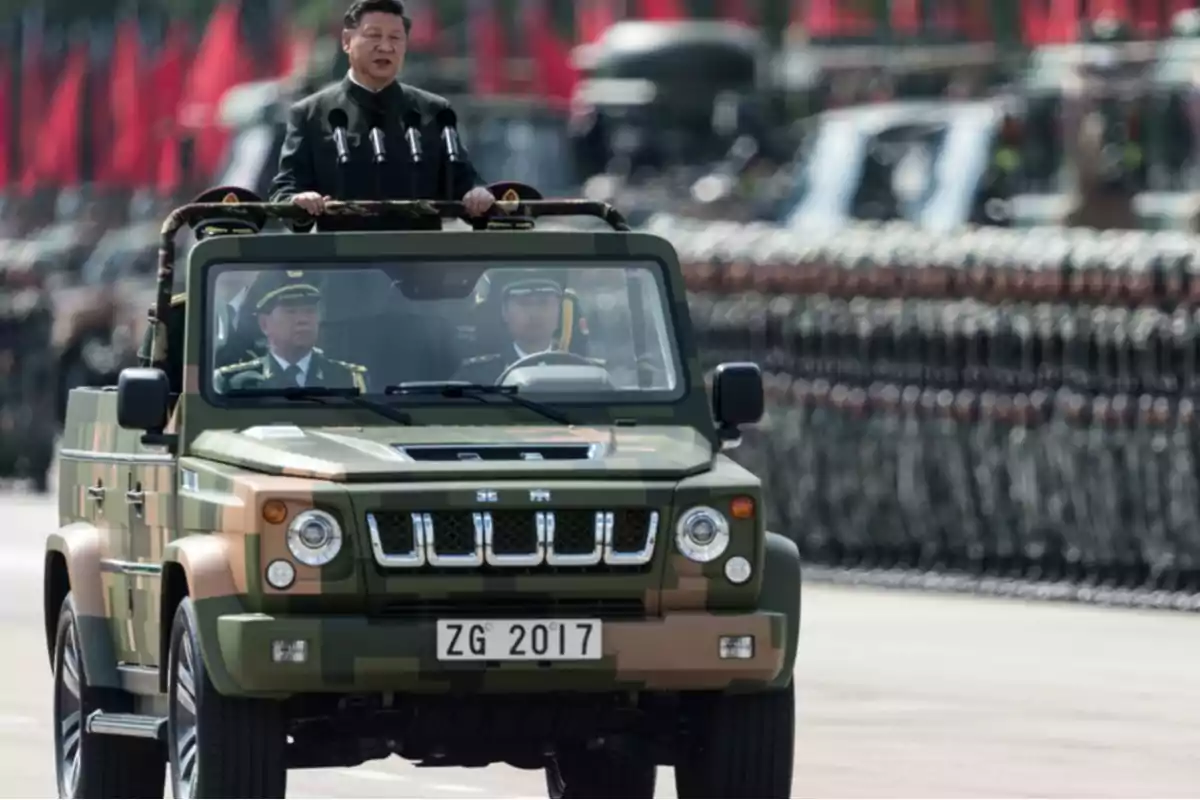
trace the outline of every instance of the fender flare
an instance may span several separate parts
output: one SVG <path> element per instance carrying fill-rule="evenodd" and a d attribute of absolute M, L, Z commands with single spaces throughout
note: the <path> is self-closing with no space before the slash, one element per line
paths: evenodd
<path fill-rule="evenodd" d="M 231 564 L 229 539 L 214 534 L 193 534 L 172 541 L 163 549 L 164 577 L 161 588 L 164 595 L 160 610 L 160 627 L 162 652 L 160 656 L 160 682 L 165 689 L 170 638 L 176 610 L 171 593 L 181 589 L 178 599 L 185 595 L 191 599 L 194 609 L 201 654 L 213 685 L 220 694 L 233 695 L 241 691 L 226 667 L 219 641 L 218 622 L 221 616 L 245 613 L 242 597 L 235 581 Z M 186 587 L 174 587 L 168 575 L 172 570 L 169 565 L 176 565 L 186 582 Z"/>
<path fill-rule="evenodd" d="M 759 605 L 761 609 L 785 615 L 787 622 L 786 629 L 785 658 L 780 672 L 770 684 L 771 688 L 785 688 L 791 682 L 797 655 L 801 616 L 802 572 L 799 550 L 795 542 L 782 534 L 767 532 L 765 539 L 763 579 Z"/>
<path fill-rule="evenodd" d="M 101 567 L 104 538 L 100 530 L 87 522 L 75 522 L 47 536 L 43 580 L 44 604 L 44 622 L 49 637 L 56 628 L 60 608 L 51 595 L 53 585 L 50 573 L 55 554 L 62 556 L 66 564 L 68 587 L 75 601 L 85 679 L 91 687 L 120 689 L 121 685 L 109 616 L 106 612 Z M 53 657 L 53 639 L 48 639 L 48 647 Z"/>

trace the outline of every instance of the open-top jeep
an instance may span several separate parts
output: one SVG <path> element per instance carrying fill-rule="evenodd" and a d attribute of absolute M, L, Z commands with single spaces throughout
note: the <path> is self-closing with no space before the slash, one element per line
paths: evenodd
<path fill-rule="evenodd" d="M 462 217 L 461 203 L 332 203 L 326 213 L 395 218 L 397 231 L 311 234 L 262 233 L 263 221 L 302 214 L 295 206 L 254 203 L 185 205 L 164 222 L 151 351 L 113 387 L 72 389 L 60 455 L 60 529 L 47 538 L 44 590 L 46 640 L 53 668 L 58 789 L 63 797 L 160 797 L 168 773 L 174 797 L 283 797 L 288 769 L 352 766 L 395 754 L 425 766 L 484 766 L 499 762 L 544 772 L 551 797 L 653 797 L 657 765 L 674 765 L 679 797 L 790 797 L 794 740 L 793 668 L 799 628 L 800 564 L 794 543 L 764 529 L 760 481 L 721 452 L 764 413 L 762 376 L 755 364 L 723 364 L 707 383 L 698 366 L 681 271 L 673 247 L 656 236 L 633 232 L 609 206 L 579 201 L 519 201 L 466 230 L 411 230 L 413 217 Z M 535 217 L 593 214 L 609 222 L 612 232 L 533 230 Z M 176 232 L 186 224 L 202 237 L 188 255 L 187 294 L 172 297 Z"/>

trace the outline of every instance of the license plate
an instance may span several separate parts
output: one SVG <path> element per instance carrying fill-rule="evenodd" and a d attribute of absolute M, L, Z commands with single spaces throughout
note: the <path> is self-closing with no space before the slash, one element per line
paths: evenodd
<path fill-rule="evenodd" d="M 437 624 L 437 652 L 440 661 L 551 661 L 596 660 L 602 658 L 602 626 L 600 620 L 439 620 Z"/>

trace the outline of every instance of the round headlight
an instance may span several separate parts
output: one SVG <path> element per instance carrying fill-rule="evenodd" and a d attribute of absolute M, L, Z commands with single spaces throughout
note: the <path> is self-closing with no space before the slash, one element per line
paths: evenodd
<path fill-rule="evenodd" d="M 720 512 L 708 507 L 695 507 L 683 514 L 677 523 L 676 534 L 676 544 L 681 553 L 691 560 L 702 563 L 710 562 L 720 557 L 728 547 L 730 539 L 730 528 L 727 520 Z"/>
<path fill-rule="evenodd" d="M 342 546 L 342 533 L 337 521 L 330 515 L 320 510 L 310 510 L 298 514 L 289 525 L 287 533 L 287 545 L 293 556 L 300 562 L 309 566 L 322 566 L 335 559 Z"/>

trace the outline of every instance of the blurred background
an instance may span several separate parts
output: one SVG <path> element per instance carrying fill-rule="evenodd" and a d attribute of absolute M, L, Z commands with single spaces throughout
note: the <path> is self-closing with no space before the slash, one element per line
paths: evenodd
<path fill-rule="evenodd" d="M 549 196 L 601 198 L 680 248 L 704 361 L 754 359 L 768 371 L 771 410 L 760 434 L 737 453 L 772 485 L 771 524 L 795 534 L 807 559 L 840 567 L 941 569 L 1200 591 L 1200 484 L 1190 393 L 1200 389 L 1200 279 L 1193 281 L 1200 239 L 1200 13 L 1190 0 L 406 0 L 413 26 L 404 80 L 451 98 L 475 163 L 486 180 L 527 181 Z M 69 388 L 110 383 L 135 357 L 152 296 L 159 226 L 167 211 L 214 185 L 239 185 L 264 195 L 275 170 L 287 104 L 345 74 L 338 33 L 344 3 L 314 0 L 0 0 L 0 473 L 44 487 Z"/>

